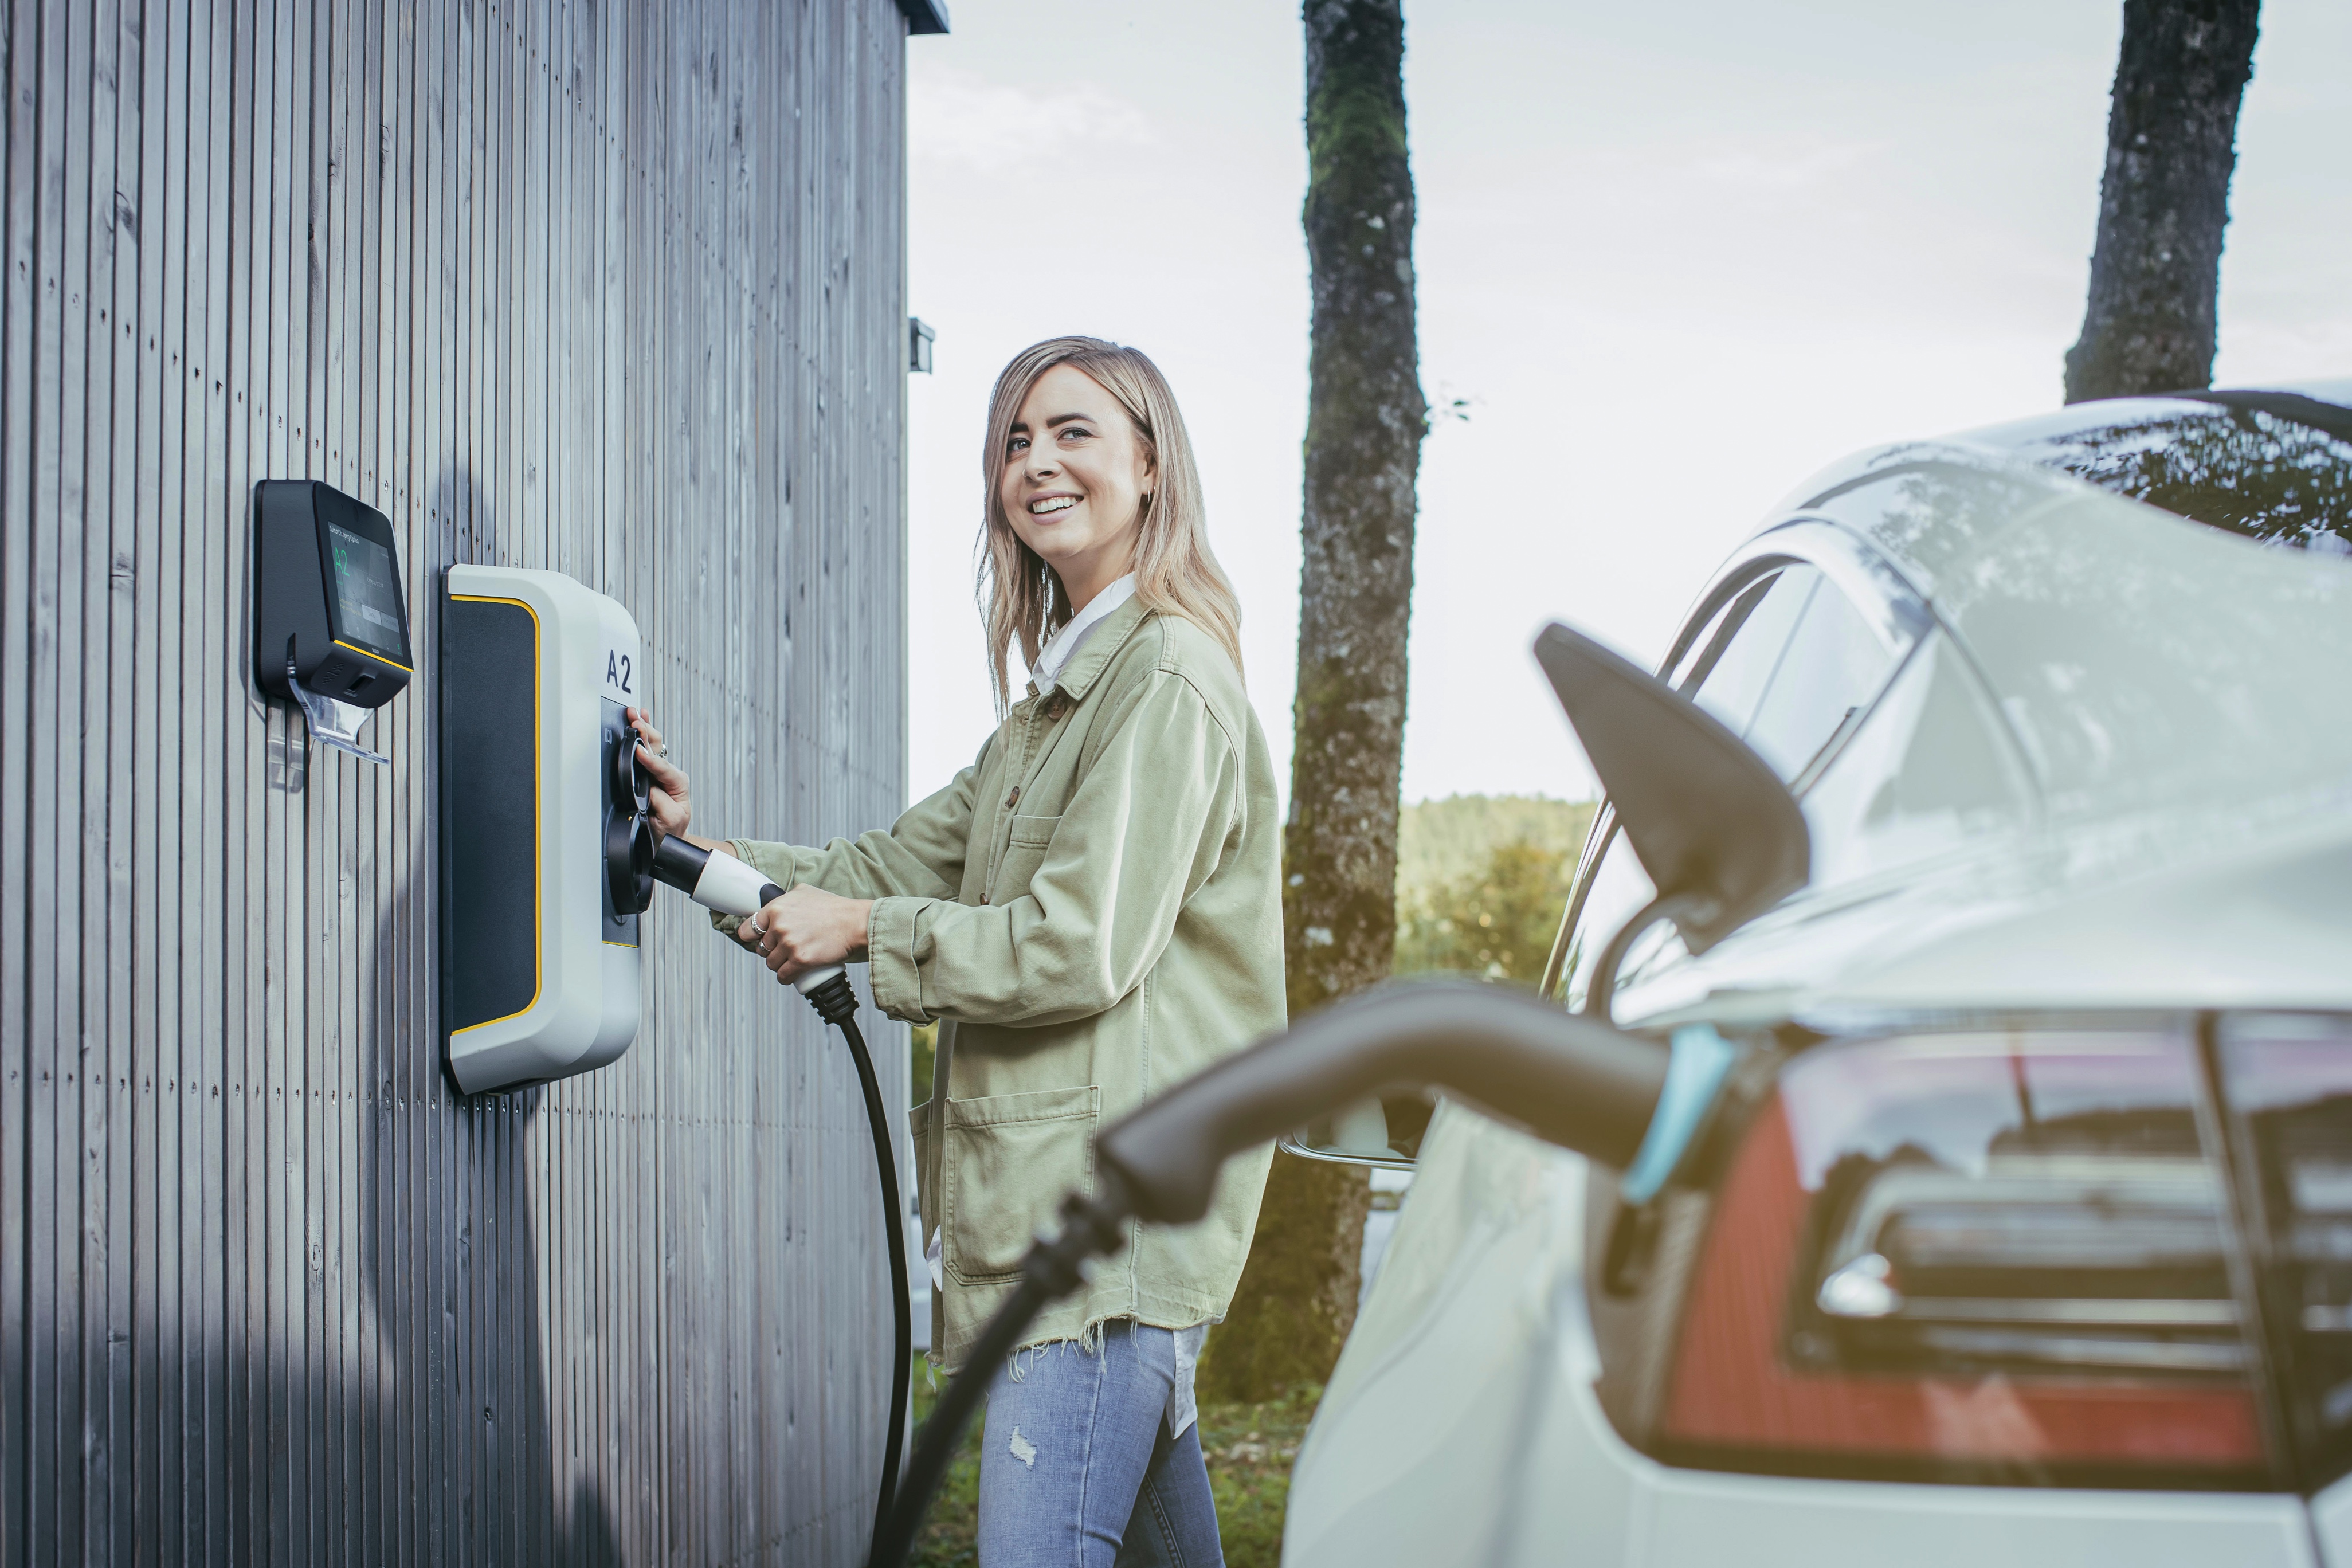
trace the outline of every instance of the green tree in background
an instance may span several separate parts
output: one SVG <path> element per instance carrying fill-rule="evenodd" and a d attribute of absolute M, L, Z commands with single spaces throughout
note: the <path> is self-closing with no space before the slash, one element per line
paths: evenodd
<path fill-rule="evenodd" d="M 1405 806 L 1399 816 L 1397 881 L 1400 899 L 1478 868 L 1491 851 L 1506 843 L 1522 840 L 1569 857 L 1578 853 L 1585 842 L 1596 807 L 1594 802 L 1561 800 L 1539 795 L 1491 795 L 1473 794 L 1423 800 Z"/>
<path fill-rule="evenodd" d="M 1572 857 L 1523 839 L 1495 847 L 1479 870 L 1402 897 L 1394 970 L 1396 973 L 1456 973 L 1532 986 L 1538 983 L 1561 919 L 1573 863 Z"/>
<path fill-rule="evenodd" d="M 1404 808 L 1400 823 L 1395 973 L 1454 973 L 1533 985 L 1538 982 L 1565 909 L 1573 870 L 1596 811 L 1593 804 L 1533 796 L 1470 795 L 1421 802 Z"/>
<path fill-rule="evenodd" d="M 2216 350 L 2218 280 L 2234 160 L 2234 133 L 2258 32 L 2259 0 L 2126 0 L 2088 298 L 2081 338 L 2065 356 L 2065 402 L 2200 388 L 2209 385 Z"/>
<path fill-rule="evenodd" d="M 1428 415 L 1419 379 L 1412 245 L 1415 210 L 1407 145 L 1402 0 L 1305 0 L 1308 186 L 1302 217 L 1310 261 L 1312 310 L 1308 419 L 1303 455 L 1302 570 L 1291 805 L 1285 837 L 1285 954 L 1291 1019 L 1386 978 L 1393 952 L 1396 846 L 1419 456 Z M 1360 1168 L 1276 1157 L 1270 1173 L 1247 1268 L 1198 1375 L 1212 1397 L 1265 1400 L 1281 1387 L 1324 1381 L 1354 1320 L 1369 1182 Z"/>

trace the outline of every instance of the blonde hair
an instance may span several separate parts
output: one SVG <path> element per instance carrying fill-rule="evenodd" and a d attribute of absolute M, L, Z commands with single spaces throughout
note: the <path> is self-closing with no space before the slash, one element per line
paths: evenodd
<path fill-rule="evenodd" d="M 1036 381 L 1054 366 L 1068 364 L 1097 383 L 1123 408 L 1156 472 L 1139 522 L 1135 548 L 1136 596 L 1148 610 L 1187 619 L 1209 633 L 1241 668 L 1238 598 L 1208 544 L 1200 482 L 1186 428 L 1171 390 L 1157 366 L 1139 350 L 1085 336 L 1048 339 L 1022 352 L 1000 373 L 992 396 L 983 456 L 983 515 L 976 586 L 986 628 L 992 679 L 1000 713 L 1009 705 L 1009 650 L 1017 640 L 1024 664 L 1033 666 L 1045 640 L 1072 618 L 1072 607 L 1056 572 L 1020 539 L 1002 507 L 1001 487 L 1013 426 Z"/>

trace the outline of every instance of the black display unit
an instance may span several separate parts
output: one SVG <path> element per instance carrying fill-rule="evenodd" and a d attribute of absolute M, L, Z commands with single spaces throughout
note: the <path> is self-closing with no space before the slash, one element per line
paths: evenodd
<path fill-rule="evenodd" d="M 393 526 L 386 515 L 321 481 L 263 480 L 255 486 L 255 679 L 265 695 L 294 701 L 288 671 L 312 693 L 360 708 L 379 708 L 404 689 L 414 674 L 414 660 Z"/>

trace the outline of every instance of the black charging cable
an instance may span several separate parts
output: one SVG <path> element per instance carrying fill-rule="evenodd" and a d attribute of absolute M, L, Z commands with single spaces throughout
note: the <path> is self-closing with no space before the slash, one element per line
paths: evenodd
<path fill-rule="evenodd" d="M 886 1451 L 876 1510 L 875 1537 L 879 1541 L 898 1490 L 911 1378 L 911 1309 L 903 1207 L 885 1105 L 869 1052 L 855 1020 L 858 1002 L 846 974 L 837 970 L 803 994 L 824 1019 L 842 1031 L 855 1063 L 866 1107 L 885 1210 L 895 1320 L 895 1358 Z"/>
<path fill-rule="evenodd" d="M 875 1515 L 875 1535 L 878 1541 L 898 1493 L 901 1455 L 905 1442 L 913 1350 L 907 1243 L 900 1190 L 886 1109 L 868 1048 L 855 1020 L 858 1001 L 845 971 L 834 966 L 812 972 L 794 983 L 823 1019 L 842 1031 L 857 1070 L 870 1128 L 885 1215 L 885 1237 L 894 1302 L 895 1357 L 886 1450 Z M 668 834 L 652 849 L 645 898 L 650 899 L 650 880 L 657 880 L 685 892 L 698 903 L 722 913 L 749 918 L 784 891 L 734 856 L 713 854 Z"/>

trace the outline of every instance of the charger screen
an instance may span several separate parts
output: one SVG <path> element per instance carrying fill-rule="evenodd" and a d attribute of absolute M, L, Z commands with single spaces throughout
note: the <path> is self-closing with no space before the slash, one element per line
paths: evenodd
<path fill-rule="evenodd" d="M 397 662 L 404 659 L 405 652 L 399 594 L 391 551 L 381 543 L 330 521 L 330 547 L 337 601 L 338 636 Z"/>

